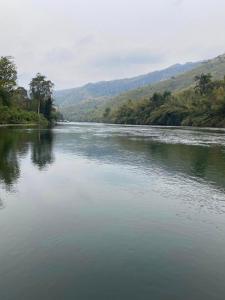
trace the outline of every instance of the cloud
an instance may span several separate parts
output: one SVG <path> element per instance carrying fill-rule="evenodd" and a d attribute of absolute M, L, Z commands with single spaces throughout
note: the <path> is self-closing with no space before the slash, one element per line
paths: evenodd
<path fill-rule="evenodd" d="M 91 46 L 94 42 L 95 40 L 94 35 L 90 34 L 86 35 L 82 37 L 76 42 L 76 46 L 79 47 L 84 47 Z"/>
<path fill-rule="evenodd" d="M 141 65 L 152 64 L 152 65 L 163 62 L 164 58 L 164 56 L 158 53 L 154 54 L 146 51 L 134 51 L 130 52 L 129 50 L 125 53 L 112 53 L 95 58 L 92 62 L 91 62 L 94 67 L 105 68 L 105 69 L 114 68 L 128 67 L 134 65 Z"/>
<path fill-rule="evenodd" d="M 185 0 L 174 0 L 173 3 L 174 6 L 179 6 L 183 4 Z"/>
<path fill-rule="evenodd" d="M 124 77 L 129 77 L 148 72 L 179 62 L 198 60 L 209 58 L 225 52 L 225 36 L 223 30 L 225 23 L 224 13 L 225 9 L 225 0 L 167 0 L 106 0 L 19 0 L 1 0 L 0 21 L 0 55 L 13 55 L 18 66 L 19 78 L 19 83 L 26 86 L 31 78 L 39 71 L 54 81 L 57 89 L 73 87 L 92 81 L 107 80 Z M 179 6 L 179 14 L 175 8 Z"/>
<path fill-rule="evenodd" d="M 62 63 L 69 62 L 75 59 L 76 59 L 76 55 L 74 54 L 72 50 L 64 48 L 55 48 L 51 50 L 44 56 L 44 57 L 43 61 L 47 63 Z"/>

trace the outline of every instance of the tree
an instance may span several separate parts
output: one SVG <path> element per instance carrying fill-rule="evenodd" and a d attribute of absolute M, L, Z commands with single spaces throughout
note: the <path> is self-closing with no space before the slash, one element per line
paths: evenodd
<path fill-rule="evenodd" d="M 51 116 L 49 115 L 49 109 L 51 109 L 52 103 L 52 96 L 54 84 L 49 80 L 47 80 L 45 76 L 40 74 L 41 73 L 37 73 L 36 77 L 34 77 L 30 83 L 30 92 L 32 99 L 37 101 L 37 111 L 39 116 L 41 112 L 42 113 L 47 117 Z M 48 111 L 46 114 L 46 106 L 48 107 L 47 110 Z"/>
<path fill-rule="evenodd" d="M 27 90 L 23 87 L 20 87 L 20 86 L 14 91 L 18 94 L 24 99 L 28 100 L 28 94 Z"/>
<path fill-rule="evenodd" d="M 10 99 L 10 96 L 8 92 L 2 87 L 0 85 L 0 105 L 6 106 L 10 106 L 10 101 L 11 103 Z"/>
<path fill-rule="evenodd" d="M 169 91 L 165 91 L 163 94 L 159 93 L 154 93 L 152 97 L 151 96 L 150 101 L 152 108 L 153 109 L 154 109 L 160 106 L 166 102 L 167 101 L 168 101 L 171 96 L 171 93 Z"/>
<path fill-rule="evenodd" d="M 195 90 L 201 94 L 202 95 L 206 95 L 212 91 L 213 87 L 212 79 L 212 75 L 210 73 L 206 74 L 203 74 L 202 72 L 202 74 L 195 77 L 196 85 Z"/>
<path fill-rule="evenodd" d="M 106 119 L 109 117 L 111 110 L 111 108 L 110 107 L 106 107 L 103 114 L 103 118 Z"/>
<path fill-rule="evenodd" d="M 0 104 L 4 105 L 5 106 L 10 106 L 11 95 L 16 86 L 17 73 L 15 64 L 14 63 L 12 59 L 12 57 L 6 56 L 2 56 L 0 59 Z"/>
<path fill-rule="evenodd" d="M 0 88 L 4 89 L 7 93 L 11 93 L 14 89 L 16 87 L 17 73 L 16 67 L 13 61 L 13 58 L 9 56 L 2 56 L 0 59 Z"/>
<path fill-rule="evenodd" d="M 51 121 L 52 119 L 52 113 L 53 105 L 53 101 L 51 97 L 49 97 L 46 101 L 44 109 L 44 112 L 43 113 L 47 120 Z"/>
<path fill-rule="evenodd" d="M 31 102 L 28 96 L 28 94 L 27 90 L 23 87 L 17 87 L 13 92 L 12 99 L 11 101 L 14 106 L 27 110 L 30 108 L 30 102 Z"/>

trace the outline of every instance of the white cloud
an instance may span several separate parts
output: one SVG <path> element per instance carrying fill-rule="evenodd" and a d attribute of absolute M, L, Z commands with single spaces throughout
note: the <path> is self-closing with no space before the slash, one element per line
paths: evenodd
<path fill-rule="evenodd" d="M 65 0 L 0 0 L 0 55 L 14 55 L 20 76 L 20 84 L 26 84 L 35 73 L 40 72 L 45 74 L 56 83 L 56 88 L 66 88 L 75 86 L 91 81 L 106 80 L 136 75 L 167 66 L 173 63 L 209 58 L 225 52 L 225 20 L 224 16 L 225 6 L 224 0 L 192 0 L 186 1 L 180 0 Z"/>

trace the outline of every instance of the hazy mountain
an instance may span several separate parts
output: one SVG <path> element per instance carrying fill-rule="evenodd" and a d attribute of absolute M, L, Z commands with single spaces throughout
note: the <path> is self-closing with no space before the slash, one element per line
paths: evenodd
<path fill-rule="evenodd" d="M 194 84 L 194 80 L 195 76 L 204 73 L 211 73 L 214 79 L 220 79 L 224 77 L 225 73 L 225 54 L 217 57 L 213 59 L 202 62 L 190 64 L 190 63 L 183 65 L 175 65 L 180 66 L 180 72 L 176 75 L 168 76 L 169 78 L 165 78 L 150 84 L 144 85 L 139 87 L 139 88 L 120 93 L 119 95 L 112 97 L 102 97 L 79 101 L 75 104 L 67 105 L 63 105 L 65 106 L 60 108 L 62 112 L 67 119 L 75 121 L 85 121 L 100 120 L 103 112 L 106 107 L 110 107 L 111 108 L 121 104 L 129 99 L 132 100 L 137 100 L 150 97 L 153 93 L 158 92 L 162 92 L 167 91 L 176 92 L 188 88 Z M 167 75 L 170 68 L 166 69 Z M 152 75 L 157 72 L 153 72 L 148 75 Z M 187 70 L 184 66 L 188 66 Z M 163 70 L 158 72 L 163 72 L 166 70 Z M 183 73 L 181 70 L 183 66 Z M 174 66 L 170 67 L 174 69 Z"/>
<path fill-rule="evenodd" d="M 130 90 L 142 87 L 147 85 L 156 83 L 178 75 L 193 69 L 201 63 L 198 62 L 196 63 L 176 64 L 168 68 L 132 78 L 115 80 L 111 81 L 105 81 L 94 83 L 90 83 L 85 85 L 81 87 L 58 91 L 55 92 L 54 96 L 56 104 L 62 107 L 70 106 L 81 102 L 90 100 L 95 99 L 95 101 L 100 102 L 108 99 Z"/>
<path fill-rule="evenodd" d="M 166 91 L 175 92 L 180 91 L 189 87 L 194 84 L 195 76 L 204 73 L 211 73 L 214 79 L 222 79 L 225 75 L 225 53 L 213 59 L 209 60 L 203 62 L 195 68 L 189 71 L 179 75 L 175 77 L 152 85 L 148 85 L 144 87 L 123 93 L 118 96 L 111 99 L 111 103 L 120 103 L 129 99 L 134 100 L 143 99 L 141 98 L 149 97 L 156 92 L 162 92 Z"/>

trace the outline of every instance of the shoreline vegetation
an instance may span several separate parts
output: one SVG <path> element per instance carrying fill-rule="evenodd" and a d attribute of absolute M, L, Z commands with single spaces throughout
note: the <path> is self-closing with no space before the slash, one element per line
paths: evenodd
<path fill-rule="evenodd" d="M 134 100 L 129 99 L 116 104 L 109 103 L 103 109 L 99 110 L 97 108 L 87 112 L 86 118 L 81 121 L 88 122 L 109 123 L 114 124 L 143 125 L 180 126 L 206 127 L 217 128 L 225 128 L 225 75 L 223 79 L 215 79 L 211 73 L 202 73 L 194 77 L 194 83 L 188 88 L 173 93 L 168 90 L 161 92 L 156 92 L 151 96 Z M 53 102 L 53 92 L 54 84 L 43 75 L 39 73 L 32 79 L 29 85 L 29 92 L 23 87 L 17 86 L 17 69 L 12 57 L 6 56 L 0 58 L 0 124 L 22 124 L 27 125 L 34 124 L 45 127 L 53 125 L 59 120 L 63 120 L 63 116 Z"/>
<path fill-rule="evenodd" d="M 54 84 L 44 76 L 39 73 L 32 79 L 29 85 L 29 92 L 23 87 L 17 86 L 17 69 L 12 57 L 8 56 L 2 56 L 0 59 L 0 124 L 22 124 L 26 125 L 34 124 L 42 126 L 48 126 L 54 124 L 59 117 L 60 114 L 57 108 L 53 103 L 53 99 L 52 97 Z"/>
<path fill-rule="evenodd" d="M 212 80 L 212 76 L 209 72 L 208 74 L 202 74 L 195 77 L 195 85 L 178 93 L 173 93 L 166 91 L 163 93 L 155 93 L 148 99 L 144 99 L 137 101 L 129 100 L 111 109 L 111 106 L 106 107 L 104 111 L 99 118 L 93 120 L 108 123 L 134 125 L 151 125 L 174 126 L 184 126 L 220 128 L 225 128 L 225 75 L 223 80 Z"/>
<path fill-rule="evenodd" d="M 40 124 L 42 126 L 48 126 L 49 123 L 47 119 L 45 119 L 42 115 L 40 116 L 35 112 L 26 111 L 18 108 L 11 108 L 3 106 L 4 107 L 0 107 L 0 125 L 30 125 L 34 124 L 36 125 Z"/>

